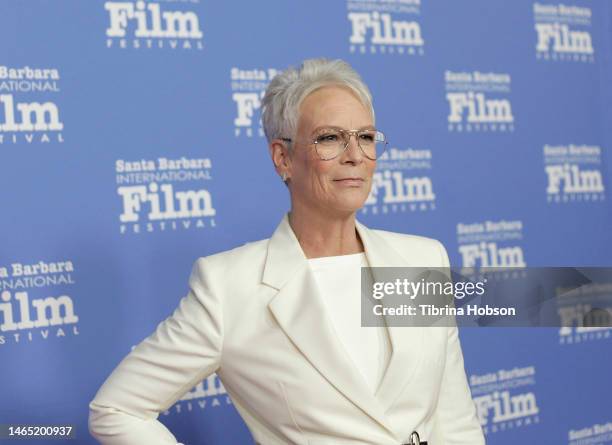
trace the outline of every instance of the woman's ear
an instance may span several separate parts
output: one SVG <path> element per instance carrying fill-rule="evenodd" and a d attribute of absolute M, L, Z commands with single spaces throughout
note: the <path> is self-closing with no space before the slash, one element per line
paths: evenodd
<path fill-rule="evenodd" d="M 291 174 L 291 164 L 290 151 L 288 147 L 288 142 L 278 139 L 273 139 L 269 145 L 270 154 L 276 170 L 280 177 L 284 177 L 283 181 L 290 178 Z"/>

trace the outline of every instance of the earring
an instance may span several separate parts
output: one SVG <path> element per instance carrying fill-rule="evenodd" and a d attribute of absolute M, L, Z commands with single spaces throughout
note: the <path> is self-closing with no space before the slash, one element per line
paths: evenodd
<path fill-rule="evenodd" d="M 281 176 L 282 180 L 285 181 L 286 181 L 287 177 L 287 175 L 284 171 Z"/>

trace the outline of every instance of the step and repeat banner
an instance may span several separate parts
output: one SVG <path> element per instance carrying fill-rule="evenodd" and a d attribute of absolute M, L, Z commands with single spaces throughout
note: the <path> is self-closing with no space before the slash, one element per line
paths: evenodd
<path fill-rule="evenodd" d="M 185 293 L 192 264 L 198 258 L 270 236 L 289 206 L 287 190 L 272 168 L 259 116 L 264 89 L 277 72 L 311 57 L 342 58 L 358 71 L 372 90 L 379 128 L 387 135 L 391 147 L 378 163 L 373 190 L 357 219 L 370 227 L 434 237 L 444 242 L 454 266 L 612 266 L 611 144 L 612 140 L 612 3 L 608 1 L 452 0 L 373 0 L 224 2 L 204 0 L 115 1 L 88 0 L 3 0 L 0 11 L 0 423 L 75 424 L 78 444 L 95 444 L 87 431 L 88 404 L 113 367 L 171 313 Z M 494 445 L 612 443 L 612 329 L 581 328 L 579 321 L 566 328 L 461 329 L 468 378 L 487 442 Z M 185 444 L 252 444 L 252 439 L 215 374 L 193 388 L 158 418 Z M 577 305 L 569 311 L 578 321 L 585 309 Z"/>

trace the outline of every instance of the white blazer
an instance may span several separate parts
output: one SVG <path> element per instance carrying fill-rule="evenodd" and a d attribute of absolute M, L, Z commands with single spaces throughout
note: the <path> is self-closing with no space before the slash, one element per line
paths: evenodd
<path fill-rule="evenodd" d="M 485 443 L 467 382 L 457 327 L 388 327 L 392 350 L 389 364 L 377 391 L 373 394 L 341 344 L 300 245 L 285 215 L 272 237 L 197 260 L 189 280 L 190 290 L 170 317 L 160 323 L 154 333 L 133 349 L 110 375 L 90 403 L 89 427 L 91 434 L 104 445 L 175 445 L 177 440 L 157 419 L 159 413 L 166 410 L 189 390 L 215 371 L 256 441 L 262 445 L 397 445 L 407 443 L 414 429 L 428 445 L 480 445 Z M 449 265 L 447 253 L 441 243 L 432 239 L 367 228 L 357 221 L 356 225 L 370 266 L 408 266 L 445 267 Z"/>

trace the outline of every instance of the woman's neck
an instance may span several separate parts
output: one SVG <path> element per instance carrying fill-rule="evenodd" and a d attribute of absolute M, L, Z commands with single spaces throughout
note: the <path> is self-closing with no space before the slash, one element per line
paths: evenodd
<path fill-rule="evenodd" d="M 356 229 L 355 218 L 355 213 L 345 215 L 329 216 L 302 212 L 297 209 L 292 209 L 288 216 L 290 225 L 299 242 L 306 257 L 313 258 L 353 254 L 364 252 L 363 244 Z"/>

